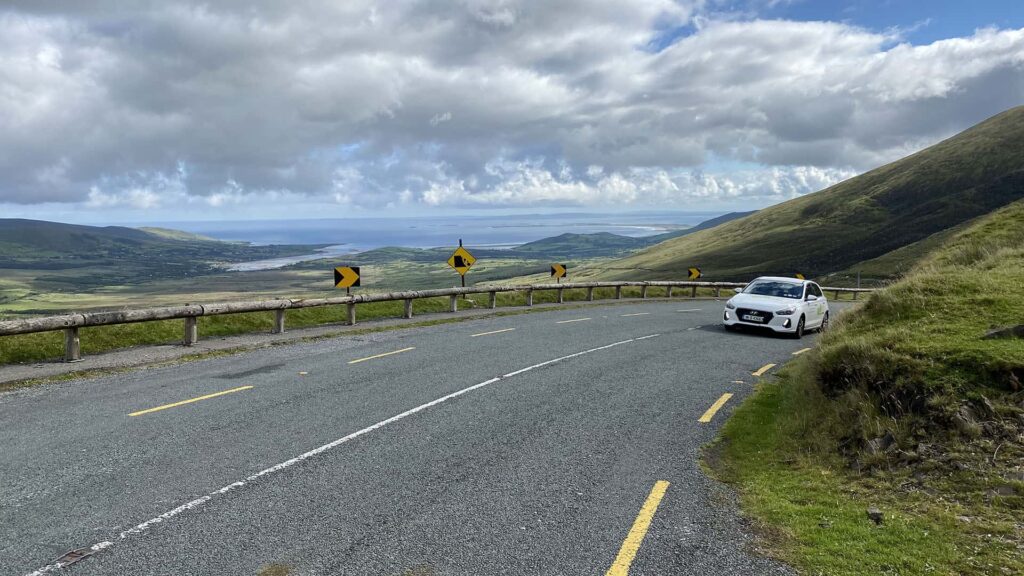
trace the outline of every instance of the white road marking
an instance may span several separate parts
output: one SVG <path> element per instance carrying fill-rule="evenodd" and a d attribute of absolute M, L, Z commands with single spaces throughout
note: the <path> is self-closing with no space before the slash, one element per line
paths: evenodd
<path fill-rule="evenodd" d="M 700 325 L 688 328 L 687 327 L 687 331 L 692 331 L 700 328 L 703 326 L 698 326 Z"/>
<path fill-rule="evenodd" d="M 648 315 L 651 313 L 647 312 L 643 312 L 641 313 L 637 313 L 623 314 L 620 316 L 625 317 L 640 316 L 644 315 Z"/>
<path fill-rule="evenodd" d="M 237 481 L 141 523 L 132 528 L 121 532 L 114 541 L 104 541 L 93 545 L 89 548 L 96 552 L 112 546 L 116 542 L 146 531 L 154 525 L 170 520 L 183 513 L 201 506 L 214 498 L 243 487 L 261 478 L 288 468 L 380 428 L 472 391 L 489 385 L 542 367 L 626 344 L 658 337 L 660 333 L 646 336 L 633 338 L 567 355 L 543 362 L 493 378 L 449 394 L 396 415 L 343 437 L 308 451 L 295 457 L 250 475 L 243 480 Z M 66 562 L 55 562 L 30 573 L 26 576 L 40 576 L 60 569 L 70 564 Z"/>
<path fill-rule="evenodd" d="M 578 322 L 591 320 L 592 319 L 588 317 L 586 318 L 571 319 L 569 320 L 557 321 L 556 324 L 561 324 Z"/>
<path fill-rule="evenodd" d="M 703 309 L 682 309 L 680 310 L 675 311 L 677 312 L 693 312 L 700 311 Z"/>

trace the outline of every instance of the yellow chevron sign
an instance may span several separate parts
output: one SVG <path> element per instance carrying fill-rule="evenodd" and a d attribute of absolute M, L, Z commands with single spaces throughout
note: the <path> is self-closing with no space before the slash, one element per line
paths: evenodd
<path fill-rule="evenodd" d="M 688 268 L 689 276 L 689 280 L 694 280 L 698 279 L 702 277 L 702 273 L 699 267 L 695 267 Z"/>
<path fill-rule="evenodd" d="M 476 261 L 476 258 L 464 248 L 460 245 L 455 251 L 451 257 L 447 261 L 448 265 L 464 276 Z"/>
<path fill-rule="evenodd" d="M 355 286 L 356 287 L 360 286 L 360 267 L 338 267 L 334 269 L 334 282 L 336 288 L 347 288 Z"/>
<path fill-rule="evenodd" d="M 805 280 L 805 276 L 801 273 L 796 273 L 794 277 L 801 280 Z"/>
<path fill-rule="evenodd" d="M 551 264 L 551 276 L 557 279 L 567 276 L 567 265 L 563 264 Z"/>

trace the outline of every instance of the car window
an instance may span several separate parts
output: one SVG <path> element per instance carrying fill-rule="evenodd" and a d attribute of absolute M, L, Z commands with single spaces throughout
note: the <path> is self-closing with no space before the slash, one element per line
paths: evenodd
<path fill-rule="evenodd" d="M 804 290 L 802 284 L 780 281 L 775 281 L 763 280 L 753 282 L 745 288 L 743 292 L 747 294 L 760 295 L 798 299 L 802 299 Z"/>
<path fill-rule="evenodd" d="M 809 284 L 809 293 L 814 295 L 818 297 L 823 297 L 823 294 L 819 286 L 815 284 Z"/>

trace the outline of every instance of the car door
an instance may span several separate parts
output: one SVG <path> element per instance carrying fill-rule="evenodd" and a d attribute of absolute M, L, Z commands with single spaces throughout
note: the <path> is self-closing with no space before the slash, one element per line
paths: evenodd
<path fill-rule="evenodd" d="M 805 327 L 810 328 L 817 326 L 821 322 L 821 317 L 818 313 L 819 308 L 818 301 L 812 301 L 810 297 L 816 296 L 814 292 L 814 285 L 808 282 L 805 286 L 802 309 L 803 307 L 805 318 Z"/>
<path fill-rule="evenodd" d="M 826 311 L 827 311 L 827 302 L 819 286 L 813 283 L 808 286 L 809 293 L 817 297 L 817 300 L 808 303 L 809 313 L 814 315 L 815 320 L 812 322 L 808 321 L 808 325 L 817 326 L 822 322 Z"/>

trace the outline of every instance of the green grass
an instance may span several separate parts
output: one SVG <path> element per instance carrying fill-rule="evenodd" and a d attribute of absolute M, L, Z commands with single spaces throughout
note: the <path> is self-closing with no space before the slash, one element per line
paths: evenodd
<path fill-rule="evenodd" d="M 906 270 L 901 261 L 921 257 L 910 250 L 893 254 L 897 249 L 908 246 L 1024 197 L 1024 156 L 1018 152 L 1024 140 L 1024 107 L 1018 107 L 989 119 L 945 141 L 910 156 L 822 190 L 761 210 L 754 214 L 708 229 L 667 241 L 620 260 L 594 265 L 579 271 L 579 277 L 617 279 L 683 279 L 688 266 L 701 266 L 707 280 L 746 280 L 761 275 L 790 275 L 800 272 L 810 278 L 845 270 L 859 263 L 892 254 L 887 261 L 876 262 L 874 269 Z M 927 252 L 927 243 L 918 247 Z"/>
<path fill-rule="evenodd" d="M 1024 574 L 1024 389 L 1024 339 L 982 339 L 990 327 L 1024 323 L 1024 201 L 1020 200 L 973 223 L 937 247 L 902 280 L 871 296 L 861 308 L 838 321 L 813 352 L 788 365 L 775 383 L 765 385 L 740 407 L 723 429 L 722 441 L 708 456 L 714 472 L 737 487 L 745 511 L 756 521 L 771 552 L 812 574 Z M 877 505 L 891 515 L 880 528 L 868 522 L 864 512 L 869 505 Z"/>

